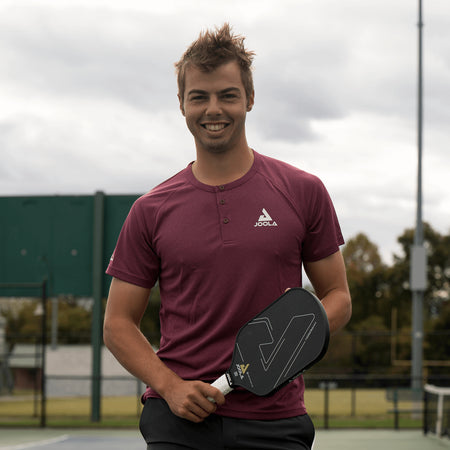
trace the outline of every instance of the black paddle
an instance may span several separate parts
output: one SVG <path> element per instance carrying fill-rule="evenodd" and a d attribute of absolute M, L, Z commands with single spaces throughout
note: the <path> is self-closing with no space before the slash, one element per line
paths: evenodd
<path fill-rule="evenodd" d="M 329 326 L 326 313 L 320 301 L 310 292 L 302 288 L 292 288 L 285 293 L 242 327 L 237 334 L 231 365 L 227 371 L 212 384 L 225 395 L 237 387 L 242 387 L 259 396 L 270 395 L 288 383 L 292 381 L 324 356 L 327 350 L 329 341 Z"/>

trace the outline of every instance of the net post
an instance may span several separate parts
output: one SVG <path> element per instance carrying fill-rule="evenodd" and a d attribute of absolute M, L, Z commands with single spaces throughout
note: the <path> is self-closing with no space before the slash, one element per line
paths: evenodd
<path fill-rule="evenodd" d="M 426 436 L 428 433 L 428 393 L 425 385 L 425 387 L 423 393 L 423 401 L 424 405 L 423 410 L 423 434 Z"/>
<path fill-rule="evenodd" d="M 445 400 L 450 397 L 450 387 L 440 387 L 428 384 L 424 386 L 425 399 L 424 397 L 424 434 L 436 434 L 437 438 L 442 439 L 449 436 L 448 419 L 449 410 L 445 410 Z"/>
<path fill-rule="evenodd" d="M 443 412 L 443 403 L 444 405 L 443 398 L 443 394 L 439 392 L 438 397 L 437 409 L 436 430 L 436 434 L 439 438 L 440 437 L 442 436 L 442 432 Z"/>

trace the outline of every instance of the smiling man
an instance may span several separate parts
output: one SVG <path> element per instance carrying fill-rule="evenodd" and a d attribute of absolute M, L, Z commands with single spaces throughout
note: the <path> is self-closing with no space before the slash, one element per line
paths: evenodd
<path fill-rule="evenodd" d="M 245 129 L 246 115 L 255 106 L 251 66 L 254 54 L 245 49 L 243 38 L 232 34 L 229 25 L 224 25 L 221 29 L 205 32 L 191 45 L 177 64 L 180 109 L 195 140 L 196 160 L 183 170 L 136 201 L 125 222 L 107 271 L 113 278 L 105 314 L 104 331 L 105 343 L 123 366 L 147 385 L 140 427 L 150 450 L 177 449 L 215 450 L 226 449 L 310 449 L 314 438 L 314 427 L 307 413 L 303 399 L 304 383 L 301 377 L 271 396 L 263 398 L 237 388 L 226 397 L 209 383 L 225 372 L 231 360 L 235 337 L 240 327 L 289 288 L 302 285 L 302 265 L 325 308 L 332 332 L 342 328 L 350 318 L 351 304 L 343 261 L 339 248 L 344 242 L 330 196 L 317 177 L 277 160 L 264 156 L 248 146 Z M 161 300 L 160 318 L 161 334 L 160 348 L 156 354 L 139 328 L 151 289 L 159 281 Z"/>
<path fill-rule="evenodd" d="M 224 153 L 230 150 L 239 153 L 248 149 L 245 133 L 246 114 L 253 107 L 253 93 L 247 98 L 241 78 L 240 70 L 236 61 L 231 61 L 220 66 L 211 72 L 205 72 L 193 66 L 187 69 L 185 75 L 185 93 L 183 97 L 179 94 L 180 106 L 182 112 L 186 119 L 187 125 L 195 139 L 197 151 L 201 152 Z"/>
<path fill-rule="evenodd" d="M 185 116 L 187 125 L 194 137 L 197 153 L 197 159 L 192 166 L 194 174 L 198 180 L 214 185 L 232 181 L 247 172 L 253 163 L 253 153 L 248 145 L 245 132 L 246 113 L 252 110 L 254 102 L 253 82 L 251 76 L 250 67 L 252 54 L 243 52 L 244 60 L 248 65 L 247 71 L 243 74 L 238 62 L 224 52 L 222 61 L 219 57 L 222 49 L 218 49 L 217 62 L 214 66 L 210 63 L 203 65 L 190 61 L 181 60 L 177 65 L 179 72 L 179 97 L 181 113 Z M 210 172 L 213 167 L 216 173 Z"/>

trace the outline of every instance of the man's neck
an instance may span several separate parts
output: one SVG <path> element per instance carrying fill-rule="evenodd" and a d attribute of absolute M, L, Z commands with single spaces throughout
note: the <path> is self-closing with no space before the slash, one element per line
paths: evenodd
<path fill-rule="evenodd" d="M 197 152 L 197 160 L 193 163 L 192 168 L 193 173 L 196 179 L 201 182 L 208 185 L 215 186 L 230 183 L 244 176 L 249 171 L 253 164 L 254 158 L 253 150 L 247 146 L 247 148 L 239 151 L 230 151 L 216 154 L 210 153 L 203 153 Z"/>

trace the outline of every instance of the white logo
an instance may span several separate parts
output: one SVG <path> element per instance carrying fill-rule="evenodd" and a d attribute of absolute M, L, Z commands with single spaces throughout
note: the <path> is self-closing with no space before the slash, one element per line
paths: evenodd
<path fill-rule="evenodd" d="M 263 208 L 262 211 L 262 215 L 260 215 L 258 220 L 255 224 L 254 227 L 256 227 L 277 226 L 277 224 L 272 218 L 265 208 Z"/>

